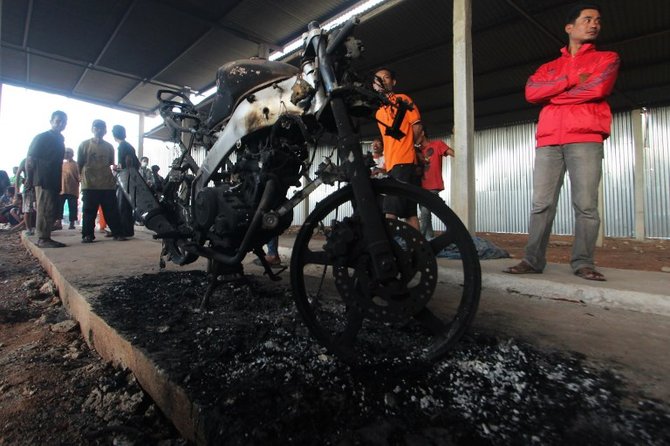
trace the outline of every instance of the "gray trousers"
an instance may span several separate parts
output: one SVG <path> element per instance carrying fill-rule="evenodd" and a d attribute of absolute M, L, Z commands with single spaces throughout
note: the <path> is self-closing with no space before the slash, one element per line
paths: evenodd
<path fill-rule="evenodd" d="M 45 189 L 39 186 L 35 186 L 36 202 L 36 233 L 39 239 L 50 239 L 53 226 L 58 215 L 58 206 L 60 203 L 60 199 L 59 192 L 53 190 Z"/>
<path fill-rule="evenodd" d="M 419 207 L 420 213 L 419 217 L 420 227 L 420 232 L 425 238 L 429 240 L 434 238 L 434 231 L 432 225 L 432 214 L 428 208 L 420 205 Z M 430 190 L 428 191 L 439 196 L 440 190 Z"/>
<path fill-rule="evenodd" d="M 594 253 L 600 222 L 598 211 L 598 189 L 602 174 L 603 143 L 576 143 L 558 146 L 549 146 L 537 148 L 535 154 L 532 207 L 529 224 L 529 237 L 525 252 L 524 260 L 537 270 L 543 270 L 546 265 L 546 251 L 554 220 L 560 191 L 562 187 L 566 169 L 568 173 L 571 187 L 571 199 L 575 217 L 575 234 L 571 259 L 571 267 L 575 271 L 585 266 L 594 267 Z"/>

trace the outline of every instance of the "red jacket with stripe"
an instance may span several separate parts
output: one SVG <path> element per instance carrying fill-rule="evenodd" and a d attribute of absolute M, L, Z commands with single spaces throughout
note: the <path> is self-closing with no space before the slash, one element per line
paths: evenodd
<path fill-rule="evenodd" d="M 612 91 L 617 77 L 620 62 L 617 53 L 596 50 L 594 44 L 583 44 L 574 56 L 569 53 L 567 47 L 562 49 L 562 56 L 543 65 L 528 79 L 525 89 L 526 100 L 535 104 L 545 104 L 540 113 L 536 137 L 538 147 L 574 143 L 601 142 L 609 136 L 612 117 L 606 98 Z"/>

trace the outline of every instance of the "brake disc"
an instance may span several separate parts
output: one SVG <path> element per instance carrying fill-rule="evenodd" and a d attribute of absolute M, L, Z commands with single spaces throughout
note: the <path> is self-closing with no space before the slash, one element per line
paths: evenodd
<path fill-rule="evenodd" d="M 437 261 L 428 242 L 418 231 L 406 223 L 399 220 L 387 219 L 386 228 L 395 258 L 398 274 L 393 278 L 382 282 L 374 279 L 372 272 L 371 258 L 364 248 L 364 238 L 350 236 L 348 231 L 337 231 L 331 236 L 337 238 L 341 233 L 347 240 L 340 240 L 340 245 L 350 245 L 345 262 L 336 262 L 333 268 L 336 287 L 343 300 L 366 318 L 387 322 L 400 322 L 408 320 L 425 306 L 433 295 L 437 282 Z M 354 233 L 360 234 L 360 227 L 352 228 Z M 355 247 L 351 246 L 353 241 L 360 246 Z M 349 221 L 350 226 L 355 222 Z"/>

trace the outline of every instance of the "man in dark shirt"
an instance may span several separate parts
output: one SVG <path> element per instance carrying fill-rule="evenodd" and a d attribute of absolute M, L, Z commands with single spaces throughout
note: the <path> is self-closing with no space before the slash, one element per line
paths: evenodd
<path fill-rule="evenodd" d="M 164 178 L 158 173 L 161 168 L 157 165 L 151 166 L 153 185 L 153 190 L 160 196 L 163 192 L 163 188 Z"/>
<path fill-rule="evenodd" d="M 51 130 L 40 134 L 35 137 L 29 149 L 26 164 L 26 189 L 35 189 L 37 213 L 36 218 L 36 227 L 38 239 L 37 245 L 42 248 L 56 248 L 66 245 L 51 239 L 51 233 L 54 222 L 58 214 L 59 196 L 61 189 L 61 173 L 65 150 L 64 139 L 61 133 L 67 125 L 67 115 L 61 111 L 54 111 L 51 117 Z"/>
<path fill-rule="evenodd" d="M 112 134 L 115 140 L 118 144 L 118 166 L 121 170 L 129 168 L 138 169 L 140 164 L 133 146 L 126 141 L 126 131 L 124 127 L 120 125 L 115 125 L 112 129 Z M 121 235 L 125 237 L 130 237 L 134 236 L 134 212 L 132 206 L 121 187 L 117 187 L 116 192 L 116 196 L 121 222 Z"/>

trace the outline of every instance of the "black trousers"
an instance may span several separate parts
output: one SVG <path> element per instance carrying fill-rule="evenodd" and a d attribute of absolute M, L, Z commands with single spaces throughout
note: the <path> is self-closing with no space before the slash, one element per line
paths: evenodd
<path fill-rule="evenodd" d="M 69 220 L 72 224 L 77 220 L 78 216 L 78 199 L 75 195 L 67 194 L 60 194 L 60 202 L 58 220 L 62 219 L 64 215 L 64 207 L 66 202 L 67 202 L 69 213 Z"/>
<path fill-rule="evenodd" d="M 120 235 L 126 237 L 130 237 L 134 236 L 134 210 L 123 191 L 120 187 L 117 187 L 116 194 L 116 199 L 119 212 L 120 222 Z"/>
<path fill-rule="evenodd" d="M 96 215 L 99 207 L 101 207 L 107 223 L 113 235 L 116 236 L 121 235 L 119 214 L 115 194 L 115 190 L 82 190 L 83 209 L 82 230 L 82 237 L 90 236 L 95 239 L 94 232 Z"/>
<path fill-rule="evenodd" d="M 385 197 L 384 204 L 384 212 L 395 215 L 400 218 L 417 217 L 417 203 L 406 198 L 390 195 Z M 401 182 L 410 184 L 420 186 L 420 182 L 416 172 L 417 164 L 397 164 L 388 172 L 389 176 Z"/>

